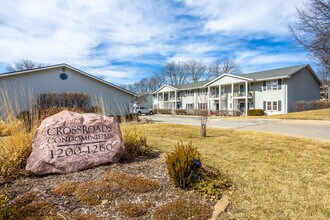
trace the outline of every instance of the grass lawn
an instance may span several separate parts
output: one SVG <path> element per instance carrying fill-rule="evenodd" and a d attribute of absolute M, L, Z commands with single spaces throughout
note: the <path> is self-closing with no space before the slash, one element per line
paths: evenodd
<path fill-rule="evenodd" d="M 203 163 L 218 168 L 230 176 L 234 184 L 232 189 L 230 213 L 223 215 L 220 219 L 330 219 L 330 175 L 329 171 L 330 165 L 330 142 L 320 142 L 307 139 L 260 133 L 222 129 L 207 129 L 207 138 L 199 138 L 200 131 L 198 127 L 191 126 L 162 124 L 151 124 L 137 125 L 121 124 L 123 130 L 136 126 L 147 136 L 149 145 L 163 152 L 171 151 L 176 143 L 180 140 L 185 142 L 192 141 L 193 146 L 197 146 L 203 157 Z"/>
<path fill-rule="evenodd" d="M 292 119 L 311 120 L 330 120 L 330 108 L 327 109 L 313 110 L 310 111 L 296 112 L 285 114 L 275 115 L 267 116 L 263 116 L 269 118 L 288 119 Z"/>

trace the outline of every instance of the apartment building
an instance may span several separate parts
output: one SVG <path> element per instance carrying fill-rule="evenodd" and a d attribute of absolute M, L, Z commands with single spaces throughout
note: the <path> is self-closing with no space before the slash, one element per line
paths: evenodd
<path fill-rule="evenodd" d="M 186 109 L 187 111 L 200 110 L 218 111 L 222 110 L 227 111 L 239 111 L 246 116 L 249 109 L 263 109 L 267 115 L 288 113 L 293 111 L 292 106 L 295 102 L 304 100 L 308 101 L 320 99 L 320 88 L 321 82 L 309 64 L 289 67 L 237 75 L 225 74 L 212 80 L 203 81 L 180 85 L 164 85 L 153 93 L 153 109 L 171 109 L 173 112 L 178 109 Z"/>

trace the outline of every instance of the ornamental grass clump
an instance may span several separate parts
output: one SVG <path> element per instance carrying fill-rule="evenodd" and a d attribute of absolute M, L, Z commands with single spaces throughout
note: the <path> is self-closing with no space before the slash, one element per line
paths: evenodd
<path fill-rule="evenodd" d="M 7 197 L 1 194 L 0 195 L 0 220 L 15 220 L 19 218 L 20 216 L 15 207 L 12 206 L 8 204 L 9 201 Z"/>
<path fill-rule="evenodd" d="M 198 179 L 198 175 L 200 171 L 201 165 L 201 156 L 196 147 L 192 147 L 192 143 L 184 144 L 181 140 L 175 147 L 174 151 L 166 155 L 166 162 L 170 178 L 176 187 L 185 188 L 191 187 L 194 182 Z"/>
<path fill-rule="evenodd" d="M 134 127 L 133 131 L 131 129 L 123 131 L 123 139 L 125 150 L 123 157 L 122 155 L 122 160 L 126 160 L 134 158 L 140 156 L 146 156 L 150 154 L 152 152 L 150 147 L 147 144 L 147 140 L 146 136 L 143 135 L 141 131 Z"/>
<path fill-rule="evenodd" d="M 192 201 L 184 199 L 179 198 L 179 199 L 174 200 L 164 204 L 158 207 L 155 212 L 154 217 L 155 220 L 189 220 L 187 219 L 196 220 L 205 220 L 210 219 L 212 215 L 212 211 L 211 207 L 205 204 L 196 201 Z"/>
<path fill-rule="evenodd" d="M 32 148 L 32 141 L 34 129 L 30 132 L 25 129 L 22 121 L 17 119 L 13 119 L 6 124 L 10 128 L 10 136 L 0 138 L 0 183 L 4 183 L 13 178 L 14 178 L 23 172 L 26 164 L 27 159 L 31 152 Z"/>
<path fill-rule="evenodd" d="M 122 213 L 126 216 L 131 218 L 135 218 L 139 217 L 143 215 L 147 212 L 151 205 L 151 203 L 147 201 L 147 202 L 132 203 L 130 202 L 122 202 L 119 204 L 119 208 Z"/>

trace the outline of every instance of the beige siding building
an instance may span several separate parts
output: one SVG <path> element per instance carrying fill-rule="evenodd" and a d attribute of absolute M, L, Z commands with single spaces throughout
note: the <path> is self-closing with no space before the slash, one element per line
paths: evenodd
<path fill-rule="evenodd" d="M 60 64 L 58 65 L 50 66 L 29 70 L 0 74 L 0 95 L 3 100 L 5 95 L 14 105 L 19 104 L 15 107 L 16 112 L 27 110 L 30 110 L 31 102 L 38 94 L 52 92 L 82 92 L 88 94 L 92 99 L 93 105 L 98 106 L 105 109 L 107 115 L 118 115 L 131 113 L 135 94 L 120 87 L 75 68 L 66 64 Z"/>

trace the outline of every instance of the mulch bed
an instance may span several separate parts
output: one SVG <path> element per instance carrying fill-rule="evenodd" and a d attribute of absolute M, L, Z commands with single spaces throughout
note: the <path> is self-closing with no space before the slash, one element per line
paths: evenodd
<path fill-rule="evenodd" d="M 179 199 L 186 199 L 190 201 L 197 201 L 209 206 L 214 205 L 213 202 L 202 197 L 199 193 L 192 191 L 186 191 L 173 187 L 168 176 L 164 157 L 162 155 L 152 158 L 143 158 L 133 161 L 124 163 L 112 164 L 78 172 L 62 175 L 51 175 L 40 177 L 20 177 L 7 185 L 6 194 L 11 202 L 17 197 L 31 190 L 40 190 L 43 194 L 43 198 L 54 206 L 57 210 L 59 219 L 67 219 L 60 213 L 74 213 L 89 214 L 106 219 L 132 219 L 123 214 L 120 210 L 120 204 L 139 203 L 150 203 L 150 207 L 146 206 L 148 210 L 141 216 L 133 219 L 153 219 L 154 214 L 157 207 L 174 200 Z M 101 204 L 95 205 L 89 205 L 79 200 L 75 195 L 58 195 L 54 194 L 53 189 L 57 184 L 67 181 L 72 181 L 80 183 L 84 183 L 93 180 L 104 180 L 104 176 L 111 171 L 118 171 L 124 173 L 142 176 L 152 180 L 158 181 L 160 185 L 157 190 L 141 193 L 136 193 L 123 190 L 121 194 L 112 200 L 103 200 Z"/>

